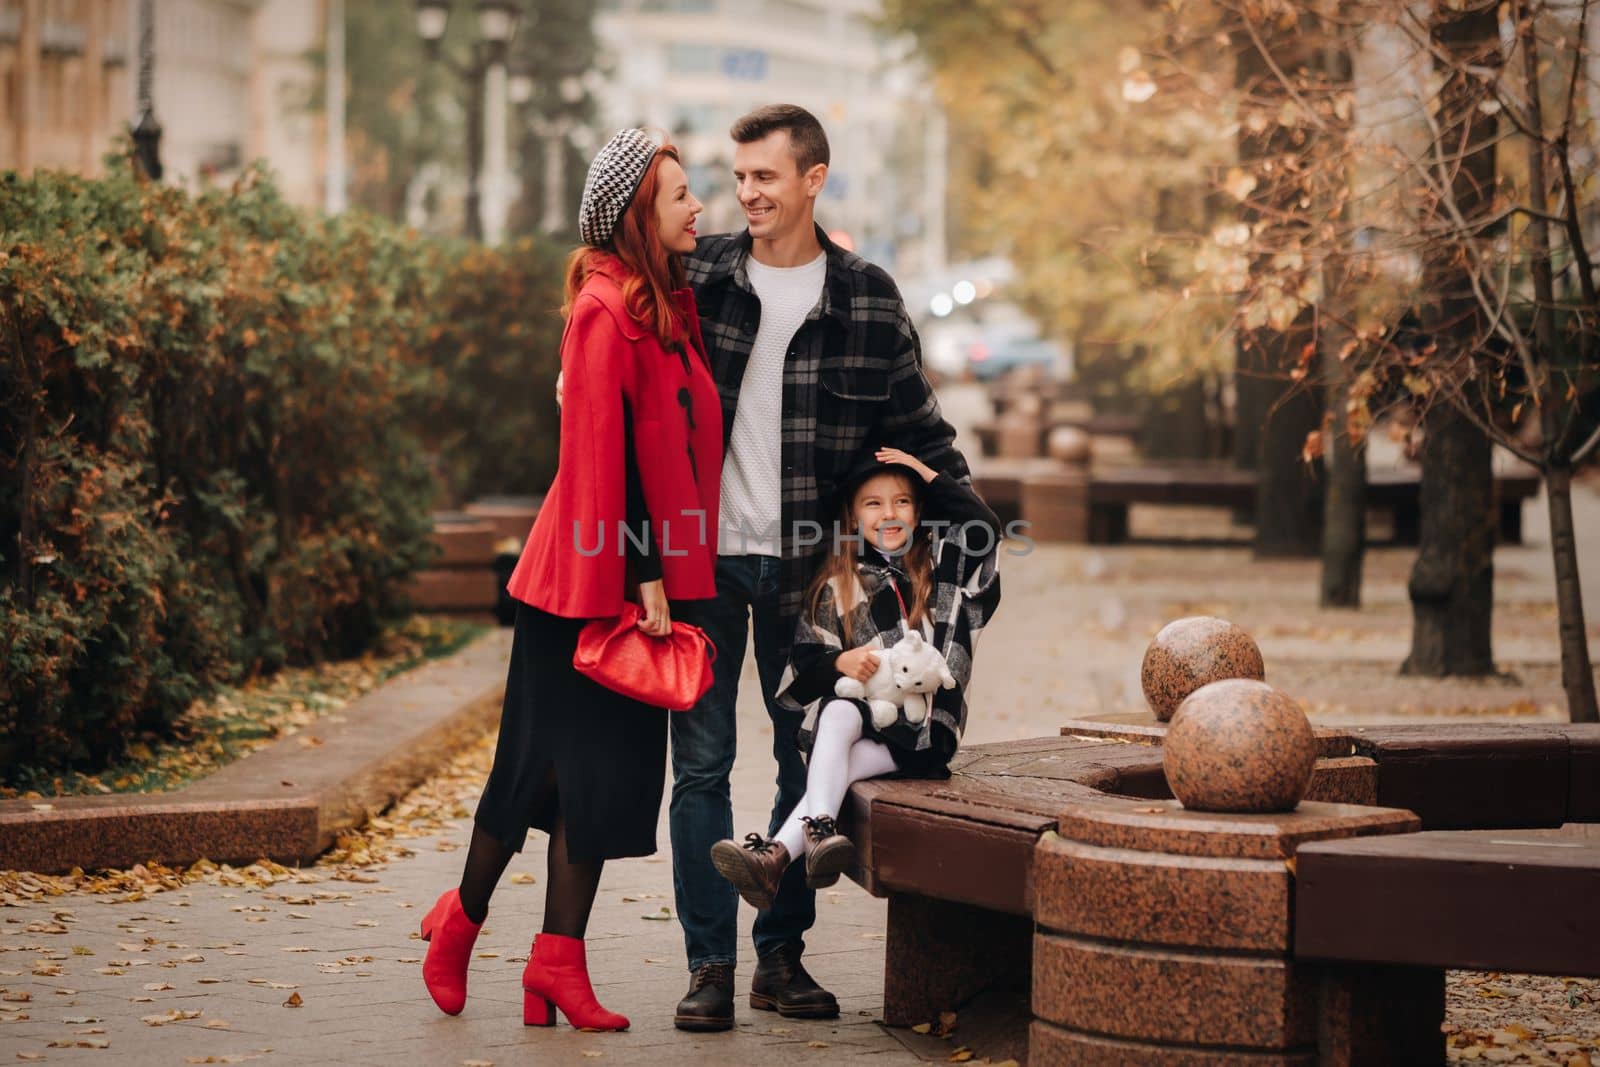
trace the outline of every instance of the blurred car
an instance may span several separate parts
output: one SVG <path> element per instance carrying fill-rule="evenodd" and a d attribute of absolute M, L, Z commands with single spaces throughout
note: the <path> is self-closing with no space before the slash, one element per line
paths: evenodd
<path fill-rule="evenodd" d="M 1039 364 L 1047 366 L 1055 377 L 1069 377 L 1072 370 L 1071 354 L 1059 343 L 1040 337 L 1037 324 L 1017 306 L 1009 303 L 988 304 L 978 313 L 960 311 L 948 317 L 934 319 L 920 326 L 925 363 L 931 371 L 945 377 L 975 377 L 985 380 L 996 377 L 1016 367 Z"/>
<path fill-rule="evenodd" d="M 968 367 L 979 380 L 990 380 L 1019 367 L 1034 365 L 1043 365 L 1049 368 L 1053 377 L 1066 377 L 1070 375 L 1070 362 L 1066 349 L 1056 342 L 1040 338 L 1019 339 L 1013 338 L 992 346 L 980 341 L 968 350 Z"/>

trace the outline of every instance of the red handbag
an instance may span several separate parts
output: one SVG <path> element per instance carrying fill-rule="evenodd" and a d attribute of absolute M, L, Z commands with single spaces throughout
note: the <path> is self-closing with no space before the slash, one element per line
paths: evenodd
<path fill-rule="evenodd" d="M 620 617 L 595 620 L 581 628 L 573 659 L 575 670 L 607 688 L 650 706 L 686 711 L 696 703 L 711 686 L 716 649 L 702 629 L 686 623 L 674 622 L 669 636 L 652 637 L 637 628 L 643 611 L 637 603 L 625 602 Z"/>

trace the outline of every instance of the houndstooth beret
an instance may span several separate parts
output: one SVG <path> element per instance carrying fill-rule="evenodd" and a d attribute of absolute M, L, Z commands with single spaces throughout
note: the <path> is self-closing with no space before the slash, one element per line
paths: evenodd
<path fill-rule="evenodd" d="M 604 247 L 608 245 L 618 222 L 627 210 L 661 143 L 643 129 L 629 128 L 620 131 L 601 148 L 590 164 L 583 191 L 579 214 L 579 234 L 582 242 L 595 247 Z"/>

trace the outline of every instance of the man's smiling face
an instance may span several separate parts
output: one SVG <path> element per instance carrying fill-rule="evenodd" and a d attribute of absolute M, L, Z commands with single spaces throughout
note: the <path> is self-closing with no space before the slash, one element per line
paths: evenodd
<path fill-rule="evenodd" d="M 825 179 L 827 166 L 819 163 L 804 175 L 800 171 L 787 130 L 778 130 L 759 140 L 735 145 L 734 170 L 738 198 L 745 213 L 752 238 L 779 241 L 799 227 L 811 224 L 811 206 Z"/>

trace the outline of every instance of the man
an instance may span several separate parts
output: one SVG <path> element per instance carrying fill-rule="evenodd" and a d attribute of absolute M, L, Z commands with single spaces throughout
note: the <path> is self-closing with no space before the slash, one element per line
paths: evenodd
<path fill-rule="evenodd" d="M 897 289 L 885 272 L 830 242 L 814 220 L 815 203 L 826 182 L 830 152 L 824 130 L 809 112 L 789 104 L 755 110 L 734 124 L 734 174 L 748 226 L 744 233 L 703 238 L 687 264 L 725 417 L 716 600 L 674 606 L 675 615 L 700 625 L 716 644 L 715 682 L 692 712 L 671 716 L 673 786 L 670 810 L 675 896 L 693 979 L 674 1019 L 681 1030 L 731 1030 L 738 896 L 710 862 L 711 845 L 733 835 L 729 776 L 734 759 L 737 686 L 751 624 L 761 688 L 773 726 L 778 789 L 768 833 L 776 831 L 805 790 L 805 767 L 794 740 L 799 717 L 773 702 L 808 583 L 828 546 L 824 510 L 844 476 L 880 444 L 902 448 L 937 469 L 965 478 L 968 469 L 921 368 L 920 345 Z M 815 894 L 804 885 L 804 864 L 789 869 L 773 908 L 757 917 L 753 934 L 758 961 L 750 992 L 750 1006 L 793 1017 L 824 1018 L 838 1015 L 837 999 L 811 979 L 802 966 L 803 937 L 815 920 Z"/>

